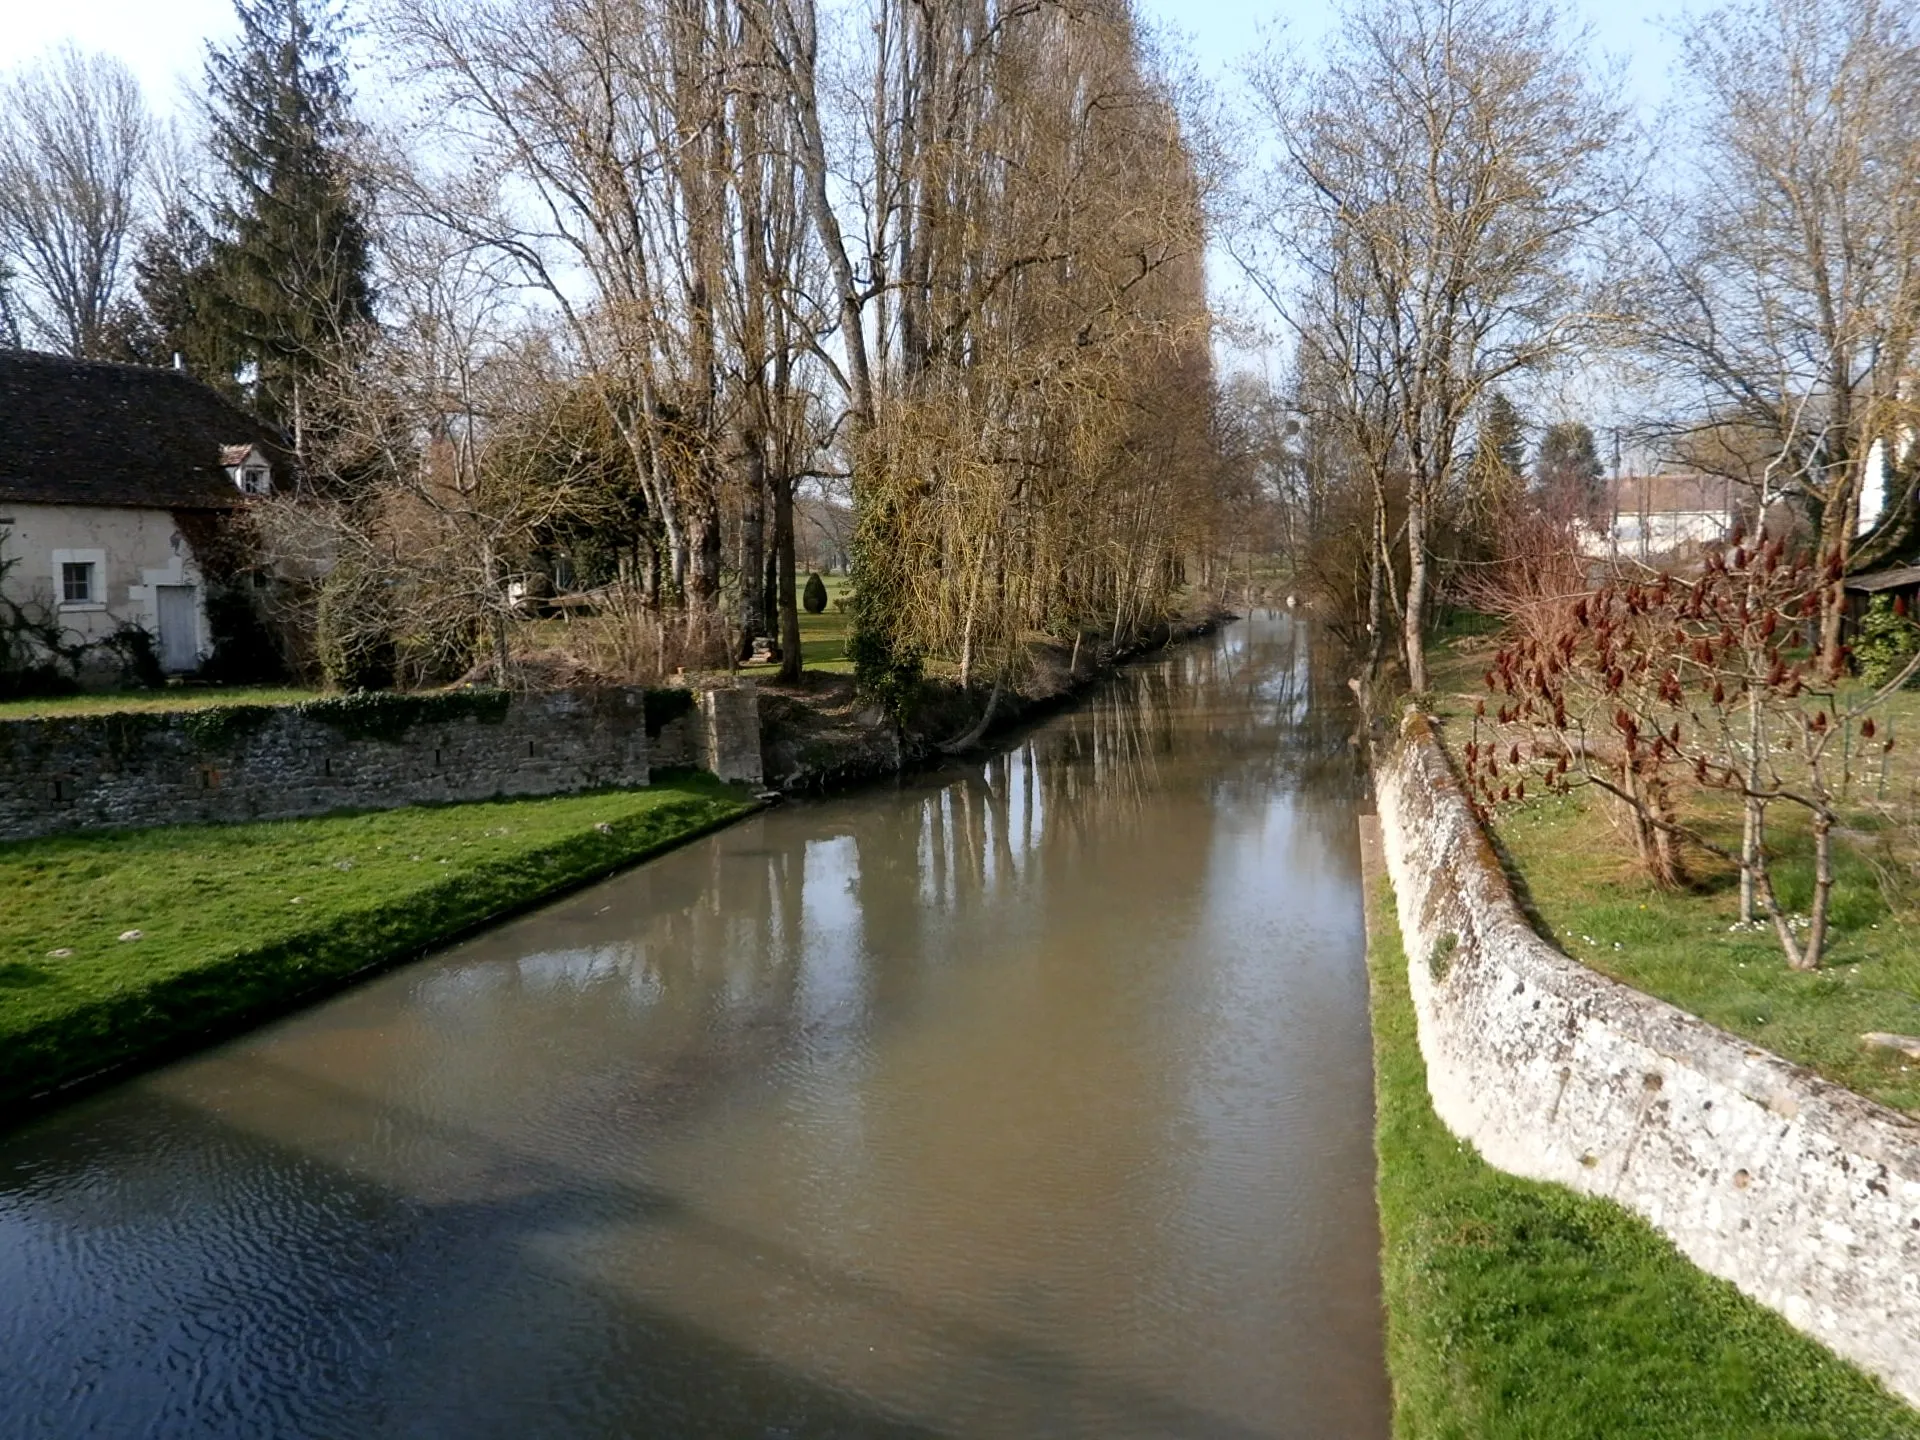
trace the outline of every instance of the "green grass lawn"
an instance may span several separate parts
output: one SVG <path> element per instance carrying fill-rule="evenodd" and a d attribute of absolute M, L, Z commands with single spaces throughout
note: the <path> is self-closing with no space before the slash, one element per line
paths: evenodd
<path fill-rule="evenodd" d="M 313 699 L 321 692 L 287 687 L 238 686 L 200 688 L 172 687 L 156 690 L 96 693 L 34 699 L 0 701 L 0 721 L 50 717 L 92 715 L 132 711 L 165 712 L 201 709 L 226 705 L 287 705 Z"/>
<path fill-rule="evenodd" d="M 826 611 L 818 615 L 810 614 L 802 608 L 798 617 L 801 634 L 802 663 L 805 669 L 850 674 L 853 667 L 845 652 L 845 643 L 851 624 L 850 606 L 844 610 L 834 602 L 846 600 L 850 589 L 849 578 L 843 575 L 823 576 L 829 599 Z M 741 666 L 743 673 L 750 675 L 770 675 L 778 669 L 772 665 Z M 804 588 L 805 575 L 799 578 Z"/>
<path fill-rule="evenodd" d="M 645 857 L 752 808 L 742 793 L 704 776 L 642 790 L 397 810 L 287 821 L 88 834 L 0 843 L 0 1113 L 39 1092 L 113 1066 L 144 1059 L 289 1005 L 358 972 L 417 953 L 442 939 Z"/>
<path fill-rule="evenodd" d="M 1503 808 L 1497 830 L 1550 937 L 1566 954 L 1885 1104 L 1920 1113 L 1920 1065 L 1891 1050 L 1867 1048 L 1859 1036 L 1874 1031 L 1920 1035 L 1920 925 L 1893 912 L 1867 860 L 1851 846 L 1836 847 L 1836 885 L 1830 913 L 1835 933 L 1820 972 L 1791 972 L 1770 928 L 1738 929 L 1737 877 L 1732 867 L 1691 856 L 1694 888 L 1663 893 L 1638 876 L 1593 793 L 1577 792 Z M 1781 901 L 1790 912 L 1804 913 L 1811 901 L 1811 844 L 1805 833 L 1788 833 L 1780 870 Z M 1720 843 L 1738 846 L 1737 819 L 1711 816 Z"/>
<path fill-rule="evenodd" d="M 1391 897 L 1383 884 L 1374 896 L 1369 958 L 1375 1044 L 1378 1174 L 1389 1365 L 1395 1396 L 1395 1435 L 1402 1440 L 1885 1440 L 1920 1436 L 1920 1415 L 1786 1322 L 1691 1264 L 1651 1227 L 1613 1203 L 1498 1172 L 1447 1131 L 1431 1109 Z"/>
<path fill-rule="evenodd" d="M 1496 807 L 1495 832 L 1518 874 L 1537 921 L 1561 950 L 1593 967 L 1888 1105 L 1920 1114 L 1920 1065 L 1893 1051 L 1869 1049 L 1859 1039 L 1867 1031 L 1920 1034 L 1920 889 L 1899 827 L 1889 824 L 1882 797 L 1903 805 L 1920 779 L 1920 745 L 1909 743 L 1893 751 L 1883 789 L 1878 759 L 1857 768 L 1844 838 L 1836 845 L 1830 947 L 1820 972 L 1792 973 L 1770 928 L 1740 929 L 1735 867 L 1688 846 L 1689 888 L 1663 892 L 1640 876 L 1627 840 L 1610 818 L 1611 802 L 1591 789 Z M 1435 707 L 1457 766 L 1493 640 L 1468 629 L 1435 649 Z M 1779 854 L 1775 882 L 1788 912 L 1805 913 L 1812 894 L 1812 846 L 1805 823 L 1787 805 L 1774 806 L 1768 834 Z M 1681 816 L 1725 848 L 1739 848 L 1737 803 L 1715 792 L 1687 799 Z M 1898 695 L 1883 716 L 1900 736 L 1920 737 L 1920 692 Z"/>

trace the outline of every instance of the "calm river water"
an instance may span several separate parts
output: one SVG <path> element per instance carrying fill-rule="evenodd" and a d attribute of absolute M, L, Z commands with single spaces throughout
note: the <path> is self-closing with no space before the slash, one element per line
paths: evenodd
<path fill-rule="evenodd" d="M 0 1138 L 0 1433 L 10 1436 L 465 1437 L 595 1436 L 1378 1437 L 1387 1433 L 1371 1176 L 1369 1055 L 1348 719 L 1337 675 L 1316 671 L 1306 631 L 1264 615 L 1128 672 L 996 757 L 839 800 L 788 805 L 205 1055 L 122 1085 Z"/>

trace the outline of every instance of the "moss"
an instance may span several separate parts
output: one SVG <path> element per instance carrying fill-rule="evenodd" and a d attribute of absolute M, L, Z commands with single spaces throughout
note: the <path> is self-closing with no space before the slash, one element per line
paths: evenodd
<path fill-rule="evenodd" d="M 1436 982 L 1443 981 L 1450 970 L 1453 956 L 1458 947 L 1460 936 L 1450 932 L 1436 938 L 1427 959 L 1429 975 Z"/>
<path fill-rule="evenodd" d="M 257 732 L 270 722 L 283 707 L 264 705 L 234 705 L 213 707 L 184 713 L 179 721 L 182 732 L 200 748 L 208 750 L 230 750 L 240 741 Z"/>
<path fill-rule="evenodd" d="M 304 702 L 293 707 L 298 715 L 325 724 L 350 739 L 397 740 L 422 723 L 446 723 L 468 718 L 492 725 L 503 721 L 512 704 L 512 694 L 502 690 L 474 689 L 419 694 L 383 691 L 356 692 Z"/>

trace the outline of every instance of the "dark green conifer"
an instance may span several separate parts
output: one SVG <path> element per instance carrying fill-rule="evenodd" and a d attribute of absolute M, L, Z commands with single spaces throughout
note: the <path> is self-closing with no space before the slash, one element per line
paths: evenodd
<path fill-rule="evenodd" d="M 242 36 L 227 50 L 210 45 L 206 67 L 210 149 L 222 177 L 211 256 L 221 322 L 250 381 L 253 403 L 263 417 L 282 426 L 303 455 L 311 451 L 316 429 L 326 423 L 315 402 L 313 379 L 356 348 L 372 315 L 369 238 L 348 150 L 353 131 L 341 22 L 330 0 L 235 0 Z"/>

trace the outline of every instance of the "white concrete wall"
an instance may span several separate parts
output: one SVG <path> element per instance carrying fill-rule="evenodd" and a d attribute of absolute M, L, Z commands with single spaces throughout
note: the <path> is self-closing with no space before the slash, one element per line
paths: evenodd
<path fill-rule="evenodd" d="M 7 597 L 19 603 L 49 609 L 69 632 L 89 642 L 106 638 L 124 621 L 140 626 L 159 639 L 156 586 L 191 585 L 196 591 L 196 650 L 203 659 L 209 650 L 203 581 L 188 543 L 167 510 L 84 506 L 23 505 L 0 501 L 0 557 L 16 562 L 0 582 Z M 99 599 L 82 607 L 61 602 L 60 561 L 66 558 L 96 559 Z"/>
<path fill-rule="evenodd" d="M 1726 1279 L 1920 1406 L 1920 1122 L 1866 1099 L 1666 1004 L 1592 972 L 1547 944 L 1529 928 L 1423 717 L 1415 715 L 1401 744 L 1376 765 L 1377 796 L 1431 1093 L 1440 1118 L 1498 1168 L 1616 1200 L 1651 1221 L 1700 1267 Z"/>

